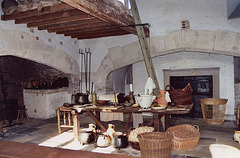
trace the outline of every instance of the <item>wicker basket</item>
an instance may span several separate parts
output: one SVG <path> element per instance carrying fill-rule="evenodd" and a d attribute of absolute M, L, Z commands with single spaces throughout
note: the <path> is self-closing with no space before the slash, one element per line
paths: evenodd
<path fill-rule="evenodd" d="M 141 134 L 138 136 L 141 152 L 141 157 L 144 158 L 170 158 L 171 156 L 171 149 L 172 135 L 168 133 L 162 132 L 150 132 L 152 133 L 147 133 Z"/>
<path fill-rule="evenodd" d="M 209 124 L 216 125 L 220 125 L 224 123 L 226 107 L 226 104 L 228 100 L 228 99 L 209 98 L 208 98 L 204 99 L 200 99 L 202 110 L 203 117 L 205 122 Z"/>
<path fill-rule="evenodd" d="M 183 124 L 181 125 L 179 125 L 171 127 L 167 129 L 167 132 L 172 134 L 173 135 L 172 144 L 172 149 L 174 150 L 181 151 L 190 149 L 194 148 L 198 146 L 198 144 L 200 137 L 199 128 L 197 125 L 191 126 L 193 125 Z"/>
<path fill-rule="evenodd" d="M 139 127 L 135 129 L 136 128 L 130 128 L 128 134 L 128 140 L 130 144 L 133 149 L 140 150 L 139 140 L 137 136 L 140 134 L 145 133 L 153 132 L 154 130 L 154 128 L 153 127 L 141 126 L 143 127 Z"/>

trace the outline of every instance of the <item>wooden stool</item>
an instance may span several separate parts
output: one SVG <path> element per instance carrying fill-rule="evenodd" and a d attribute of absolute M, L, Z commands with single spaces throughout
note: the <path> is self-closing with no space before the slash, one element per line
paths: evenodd
<path fill-rule="evenodd" d="M 73 120 L 72 120 L 73 118 L 71 113 L 72 109 L 62 108 L 57 108 L 57 112 L 58 126 L 58 133 L 61 134 L 61 128 L 72 128 L 73 130 Z"/>
<path fill-rule="evenodd" d="M 238 105 L 237 108 L 237 127 L 240 131 L 239 121 L 240 123 L 240 105 Z"/>
<path fill-rule="evenodd" d="M 18 113 L 16 122 L 18 123 L 19 119 L 20 116 L 22 121 L 24 116 L 24 113 L 26 117 L 29 122 L 29 118 L 27 113 L 27 109 L 23 108 L 19 109 L 18 108 Z"/>

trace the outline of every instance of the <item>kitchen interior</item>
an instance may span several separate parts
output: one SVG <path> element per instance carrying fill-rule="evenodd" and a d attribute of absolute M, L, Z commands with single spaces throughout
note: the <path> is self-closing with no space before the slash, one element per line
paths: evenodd
<path fill-rule="evenodd" d="M 9 16 L 2 16 L 0 27 L 2 40 L 0 61 L 1 67 L 1 83 L 2 89 L 0 109 L 0 122 L 3 122 L 6 131 L 5 138 L 7 138 L 7 132 L 28 124 L 32 125 L 31 119 L 35 121 L 50 119 L 55 128 L 49 130 L 57 132 L 57 114 L 56 109 L 66 103 L 76 103 L 75 99 L 76 93 L 90 93 L 89 102 L 93 101 L 91 94 L 95 91 L 99 100 L 110 100 L 114 102 L 114 94 L 124 93 L 125 97 L 129 97 L 130 92 L 134 91 L 134 95 L 144 94 L 144 87 L 148 77 L 147 71 L 137 36 L 132 34 L 132 27 L 126 27 L 129 32 L 120 31 L 108 23 L 98 28 L 105 27 L 113 30 L 102 34 L 96 31 L 84 33 L 79 30 L 81 37 L 76 33 L 70 33 L 64 32 L 65 36 L 61 36 L 61 31 L 53 31 L 55 24 L 42 24 L 31 22 L 27 17 L 19 18 L 12 12 L 8 12 Z M 238 130 L 237 123 L 237 118 L 239 102 L 239 88 L 240 74 L 239 69 L 238 28 L 226 26 L 225 18 L 223 28 L 215 28 L 207 18 L 202 19 L 209 22 L 206 29 L 201 29 L 201 22 L 197 22 L 190 16 L 186 28 L 181 21 L 191 10 L 183 12 L 181 17 L 175 17 L 176 23 L 167 26 L 166 21 L 171 15 L 156 22 L 154 16 L 160 13 L 165 15 L 162 11 L 161 2 L 166 8 L 172 5 L 182 8 L 184 4 L 171 4 L 164 0 L 158 1 L 154 0 L 146 6 L 144 1 L 137 1 L 143 22 L 151 23 L 149 46 L 160 89 L 164 90 L 166 86 L 170 85 L 176 89 L 183 89 L 189 82 L 193 90 L 192 94 L 193 106 L 188 114 L 179 115 L 171 115 L 172 123 L 181 124 L 181 120 L 185 123 L 191 124 L 196 123 L 200 126 L 200 143 L 197 148 L 182 153 L 172 150 L 172 156 L 184 156 L 207 157 L 213 153 L 208 152 L 199 154 L 198 152 L 213 144 L 221 144 L 225 141 L 234 148 L 229 150 L 238 153 L 240 148 L 238 143 L 233 141 L 234 132 Z M 216 126 L 204 123 L 200 98 L 224 98 L 228 99 L 225 116 L 224 124 Z M 129 145 L 126 149 L 122 149 L 111 153 L 120 156 L 121 151 L 129 157 L 140 157 L 142 153 Z M 27 109 L 27 113 L 30 118 L 30 122 L 17 123 L 18 111 L 22 107 Z M 87 114 L 79 115 L 82 128 L 94 123 Z M 114 122 L 105 122 L 106 126 L 113 123 L 116 131 L 124 128 L 129 115 L 124 114 L 124 123 Z M 49 9 L 48 5 L 57 5 L 60 1 L 42 3 L 42 8 L 36 9 L 48 13 Z M 95 19 L 89 15 L 86 17 L 74 10 L 65 14 L 70 17 L 75 13 L 79 17 Z M 237 26 L 239 19 L 228 16 L 231 22 Z M 221 1 L 221 7 L 234 7 L 233 3 L 228 2 L 228 6 Z M 158 22 L 162 22 L 164 31 L 158 28 Z M 210 138 L 207 134 L 211 135 L 217 131 L 217 137 Z M 158 9 L 151 13 L 149 8 L 154 6 Z M 151 115 L 143 115 L 143 119 L 150 119 Z M 89 151 L 96 144 L 90 143 Z M 212 1 L 208 9 L 214 5 L 216 1 Z M 128 6 L 130 2 L 125 1 L 121 2 Z M 117 2 L 116 7 L 124 7 Z M 125 13 L 130 11 L 123 8 L 125 17 Z M 226 140 L 221 140 L 222 136 L 226 136 Z M 67 1 L 61 1 L 75 6 Z M 106 17 L 96 17 L 102 20 Z M 220 129 L 230 129 L 224 132 Z M 99 148 L 100 153 L 105 148 Z M 232 9 L 232 16 L 236 14 Z M 214 17 L 211 12 L 209 17 Z M 95 20 L 100 25 L 101 21 Z M 188 5 L 194 3 L 188 1 Z M 53 14 L 60 15 L 52 12 L 49 17 Z M 175 7 L 173 13 L 177 12 Z M 92 56 L 85 57 L 91 53 Z M 72 134 L 71 130 L 66 132 Z M 45 27 L 47 31 L 42 31 Z M 82 8 L 78 5 L 77 9 Z M 27 11 L 23 8 L 22 12 Z M 109 150 L 108 146 L 105 150 Z"/>

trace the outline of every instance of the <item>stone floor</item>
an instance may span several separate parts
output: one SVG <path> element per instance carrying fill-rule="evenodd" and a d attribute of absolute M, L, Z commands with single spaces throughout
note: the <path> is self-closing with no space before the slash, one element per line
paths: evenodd
<path fill-rule="evenodd" d="M 101 148 L 97 147 L 94 143 L 87 145 L 82 145 L 77 142 L 73 141 L 73 130 L 67 130 L 61 134 L 58 134 L 57 125 L 57 118 L 52 118 L 50 119 L 43 120 L 41 119 L 31 119 L 27 122 L 23 122 L 23 124 L 16 124 L 13 126 L 4 128 L 4 132 L 0 133 L 0 140 L 5 140 L 23 143 L 30 143 L 37 144 L 43 146 L 55 147 L 68 149 L 79 150 L 85 150 L 95 152 L 109 153 L 120 154 L 125 154 L 131 156 L 136 156 L 141 157 L 140 151 L 138 151 L 130 147 L 130 146 L 124 149 L 119 150 L 112 147 Z M 238 130 L 236 128 L 235 122 L 225 121 L 223 125 L 218 126 L 205 124 L 202 119 L 182 118 L 171 118 L 171 126 L 185 123 L 193 125 L 198 125 L 200 130 L 201 137 L 199 141 L 198 147 L 189 150 L 183 151 L 172 151 L 172 158 L 194 158 L 203 157 L 207 158 L 212 157 L 231 157 L 235 158 L 240 157 L 240 144 L 233 141 L 234 130 Z M 115 125 L 117 131 L 123 131 L 125 128 L 125 123 L 128 117 L 124 115 L 124 122 L 118 121 L 104 122 L 105 127 L 109 122 Z M 80 115 L 81 125 L 82 128 L 88 127 L 88 123 L 95 123 L 92 119 L 85 114 Z M 144 124 L 150 120 L 150 117 L 144 117 Z"/>

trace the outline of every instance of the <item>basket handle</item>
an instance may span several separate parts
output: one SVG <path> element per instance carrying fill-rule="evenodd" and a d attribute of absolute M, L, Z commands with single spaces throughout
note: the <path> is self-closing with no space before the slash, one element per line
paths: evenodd
<path fill-rule="evenodd" d="M 174 89 L 171 85 L 167 85 L 165 88 L 165 91 L 167 91 L 168 86 L 170 89 L 168 90 L 174 90 Z"/>
<path fill-rule="evenodd" d="M 195 125 L 193 125 L 197 130 L 198 132 L 199 130 L 199 126 Z"/>
<path fill-rule="evenodd" d="M 189 82 L 186 87 L 181 90 L 184 91 L 187 89 L 191 90 L 192 92 L 193 90 Z"/>
<path fill-rule="evenodd" d="M 130 134 L 130 132 L 136 128 L 132 127 L 130 129 L 129 127 L 128 134 Z"/>

